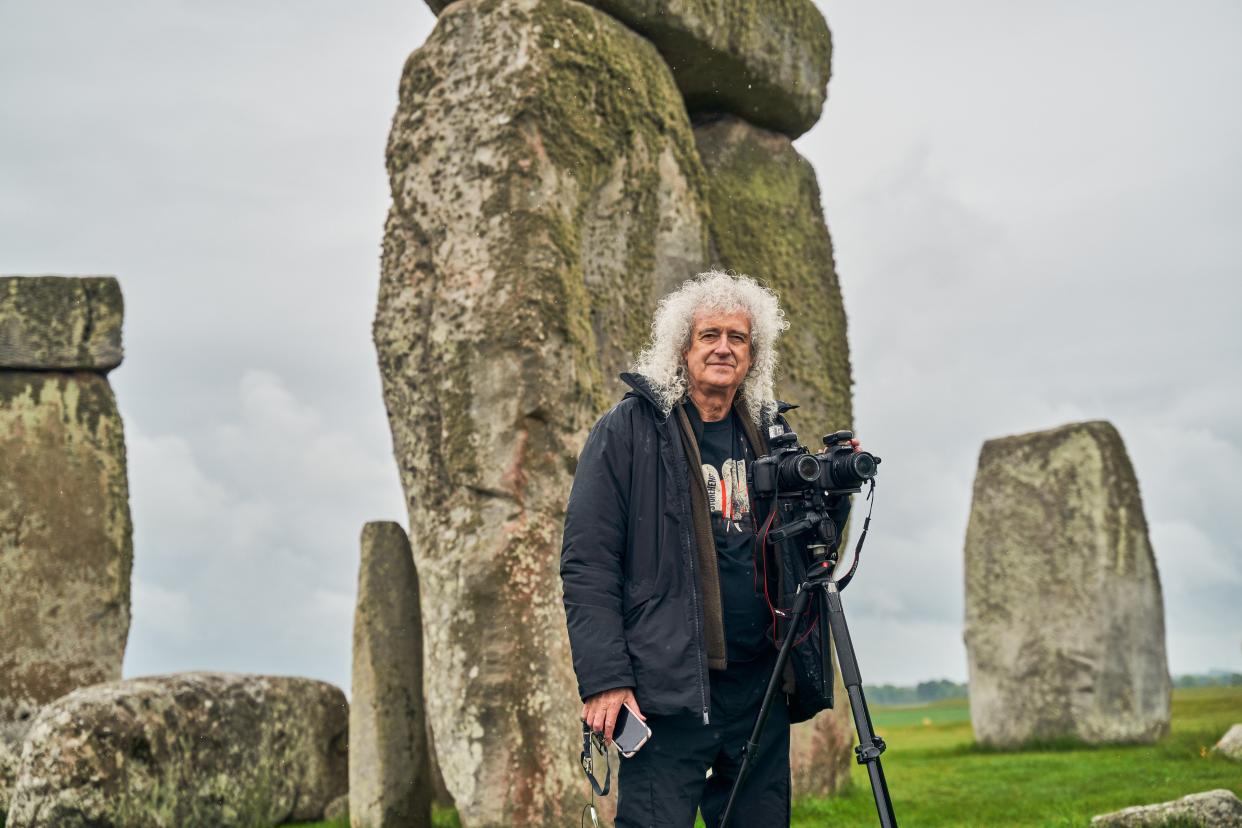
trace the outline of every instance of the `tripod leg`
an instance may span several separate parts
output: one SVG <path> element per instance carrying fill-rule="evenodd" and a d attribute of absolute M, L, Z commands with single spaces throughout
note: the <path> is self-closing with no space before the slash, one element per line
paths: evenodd
<path fill-rule="evenodd" d="M 816 590 L 818 617 L 817 624 L 819 632 L 821 645 L 821 680 L 824 684 L 821 691 L 829 700 L 829 707 L 833 706 L 835 667 L 832 652 L 832 635 L 829 609 L 825 590 Z"/>
<path fill-rule="evenodd" d="M 886 748 L 883 740 L 875 735 L 863 692 L 860 673 L 844 615 L 839 592 L 835 583 L 829 582 L 826 587 L 829 619 L 837 651 L 843 682 L 850 700 L 852 713 L 859 738 L 859 745 L 855 749 L 858 762 L 867 766 L 881 828 L 894 828 L 897 824 L 880 759 L 880 755 Z"/>
<path fill-rule="evenodd" d="M 788 626 L 780 648 L 775 667 L 770 677 L 752 733 L 744 748 L 742 762 L 728 798 L 727 804 L 720 821 L 718 828 L 726 828 L 733 811 L 737 796 L 757 750 L 762 732 L 773 702 L 780 688 L 784 666 L 788 660 L 794 639 L 800 626 L 799 622 L 808 605 L 810 593 L 804 589 L 797 594 L 790 616 L 787 622 Z"/>

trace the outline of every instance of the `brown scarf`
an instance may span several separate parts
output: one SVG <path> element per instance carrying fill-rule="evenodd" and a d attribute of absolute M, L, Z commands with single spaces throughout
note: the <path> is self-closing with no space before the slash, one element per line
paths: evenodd
<path fill-rule="evenodd" d="M 701 471 L 702 461 L 697 441 L 686 410 L 686 402 L 675 408 L 682 443 L 690 464 L 690 488 L 692 519 L 696 543 L 696 560 L 700 590 L 704 605 L 704 632 L 709 669 L 722 670 L 727 667 L 725 637 L 717 558 L 712 527 L 710 506 L 705 482 Z M 743 426 L 743 432 L 755 457 L 768 453 L 767 443 L 749 417 L 740 394 L 735 397 L 733 408 Z"/>

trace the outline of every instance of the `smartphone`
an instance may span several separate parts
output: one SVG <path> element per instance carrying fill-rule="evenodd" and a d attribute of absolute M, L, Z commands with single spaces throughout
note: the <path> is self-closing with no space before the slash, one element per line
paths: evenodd
<path fill-rule="evenodd" d="M 616 720 L 613 735 L 613 741 L 622 757 L 628 758 L 633 757 L 636 753 L 651 737 L 651 730 L 628 705 L 623 703 Z"/>

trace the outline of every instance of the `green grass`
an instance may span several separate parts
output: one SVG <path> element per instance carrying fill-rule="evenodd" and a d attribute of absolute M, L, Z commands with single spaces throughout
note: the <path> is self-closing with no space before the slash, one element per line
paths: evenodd
<path fill-rule="evenodd" d="M 975 826 L 1087 826 L 1091 816 L 1133 805 L 1160 802 L 1212 788 L 1227 788 L 1242 795 L 1242 767 L 1208 751 L 1232 723 L 1242 721 L 1242 687 L 1175 690 L 1171 735 L 1155 746 L 1093 747 L 1067 743 L 1014 752 L 988 750 L 975 746 L 966 701 L 952 701 L 911 708 L 877 708 L 873 713 L 876 729 L 889 745 L 883 763 L 899 824 L 964 828 Z M 795 803 L 793 827 L 877 825 L 874 803 L 864 767 L 854 767 L 853 787 L 843 796 L 827 800 L 806 800 Z"/>
<path fill-rule="evenodd" d="M 434 805 L 432 819 L 434 828 L 461 828 L 461 823 L 455 810 L 451 808 L 442 808 Z M 300 823 L 283 826 L 283 828 L 350 828 L 348 819 L 333 821 L 325 821 L 310 823 Z M 575 823 L 573 828 L 577 828 Z"/>
<path fill-rule="evenodd" d="M 1155 746 L 1090 747 L 1067 742 L 1014 752 L 987 750 L 974 744 L 967 702 L 955 700 L 914 707 L 872 708 L 876 730 L 890 745 L 882 761 L 899 824 L 921 828 L 998 828 L 1002 826 L 1034 826 L 1060 828 L 1087 826 L 1091 816 L 1138 804 L 1161 802 L 1213 788 L 1227 788 L 1242 796 L 1242 765 L 1211 754 L 1209 749 L 1232 724 L 1242 721 L 1242 687 L 1175 689 L 1171 735 Z M 841 796 L 825 800 L 807 799 L 794 803 L 792 828 L 871 826 L 879 824 L 865 768 L 854 767 L 852 788 Z M 435 828 L 459 828 L 455 812 L 448 810 L 435 813 Z M 302 828 L 345 828 L 345 824 L 320 822 Z"/>

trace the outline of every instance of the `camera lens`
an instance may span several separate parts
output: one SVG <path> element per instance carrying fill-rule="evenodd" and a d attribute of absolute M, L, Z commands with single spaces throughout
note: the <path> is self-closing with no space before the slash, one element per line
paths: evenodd
<path fill-rule="evenodd" d="M 866 452 L 858 452 L 852 456 L 853 461 L 852 463 L 854 475 L 862 480 L 872 479 L 875 476 L 877 469 L 873 455 Z"/>
<path fill-rule="evenodd" d="M 830 477 L 834 488 L 849 489 L 860 487 L 865 481 L 875 477 L 877 470 L 877 462 L 874 456 L 867 452 L 849 452 L 843 451 L 834 458 L 831 466 Z"/>
<path fill-rule="evenodd" d="M 820 478 L 820 464 L 816 457 L 803 452 L 784 457 L 780 461 L 777 472 L 777 484 L 780 490 L 785 491 L 804 490 Z"/>
<path fill-rule="evenodd" d="M 816 458 L 810 455 L 805 454 L 799 456 L 796 460 L 794 467 L 795 474 L 805 483 L 812 483 L 819 477 L 819 464 Z"/>

